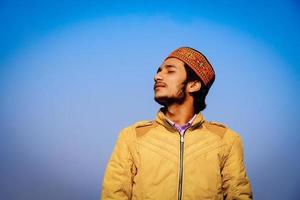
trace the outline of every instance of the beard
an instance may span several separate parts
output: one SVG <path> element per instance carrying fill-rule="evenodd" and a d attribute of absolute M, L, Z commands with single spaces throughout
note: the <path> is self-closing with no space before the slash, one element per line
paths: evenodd
<path fill-rule="evenodd" d="M 167 107 L 173 104 L 177 104 L 181 105 L 186 99 L 186 88 L 187 84 L 185 80 L 181 85 L 181 87 L 177 92 L 175 95 L 171 96 L 154 97 L 154 100 L 159 104 L 165 107 Z"/>

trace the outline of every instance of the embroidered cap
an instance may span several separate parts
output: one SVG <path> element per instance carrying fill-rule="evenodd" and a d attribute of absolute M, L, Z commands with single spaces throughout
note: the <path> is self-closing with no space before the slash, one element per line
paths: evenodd
<path fill-rule="evenodd" d="M 215 74 L 214 70 L 212 66 L 204 55 L 198 51 L 189 47 L 181 47 L 172 52 L 165 60 L 169 58 L 176 58 L 182 61 L 188 65 L 200 78 L 203 82 L 209 89 L 212 84 L 213 84 L 215 78 Z"/>

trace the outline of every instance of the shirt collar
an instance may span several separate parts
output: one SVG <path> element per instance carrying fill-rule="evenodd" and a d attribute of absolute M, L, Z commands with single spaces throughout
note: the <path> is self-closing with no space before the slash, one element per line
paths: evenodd
<path fill-rule="evenodd" d="M 193 121 L 196 117 L 197 115 L 195 114 L 187 123 L 183 125 L 179 125 L 172 121 L 166 117 L 166 121 L 172 125 L 172 127 L 174 127 L 180 134 L 184 134 L 185 131 L 191 126 Z"/>
<path fill-rule="evenodd" d="M 174 132 L 175 130 L 173 124 L 167 121 L 167 118 L 164 113 L 164 108 L 161 108 L 158 112 L 156 118 L 156 122 L 162 125 L 170 131 Z M 205 120 L 201 112 L 199 113 L 194 115 L 194 116 L 188 123 L 192 124 L 191 125 L 191 128 L 195 128 L 202 124 Z"/>
<path fill-rule="evenodd" d="M 187 123 L 181 126 L 177 124 L 171 120 L 169 118 L 165 117 L 166 121 L 172 125 L 173 127 L 176 126 L 184 127 L 187 126 L 191 126 L 193 121 L 194 121 L 195 117 L 196 119 L 197 114 L 195 114 Z"/>

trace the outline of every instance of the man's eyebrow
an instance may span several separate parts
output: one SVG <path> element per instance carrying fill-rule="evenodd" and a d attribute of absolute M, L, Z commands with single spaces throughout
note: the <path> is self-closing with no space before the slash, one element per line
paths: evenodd
<path fill-rule="evenodd" d="M 178 68 L 174 65 L 163 65 L 165 66 L 161 66 L 157 69 L 157 73 L 161 71 L 163 67 L 164 68 L 168 69 L 172 68 L 176 68 L 176 69 Z"/>
<path fill-rule="evenodd" d="M 165 65 L 165 67 L 169 69 L 170 68 L 178 68 L 174 65 Z"/>

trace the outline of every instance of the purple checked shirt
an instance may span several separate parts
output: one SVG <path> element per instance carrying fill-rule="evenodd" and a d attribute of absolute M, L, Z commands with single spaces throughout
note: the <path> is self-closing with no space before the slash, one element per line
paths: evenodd
<path fill-rule="evenodd" d="M 170 120 L 171 119 L 166 118 L 167 122 L 171 124 L 180 134 L 181 135 L 183 135 L 187 128 L 188 129 L 192 124 L 192 123 L 196 117 L 197 115 L 195 114 L 191 119 L 190 121 L 185 124 L 181 126 Z"/>

